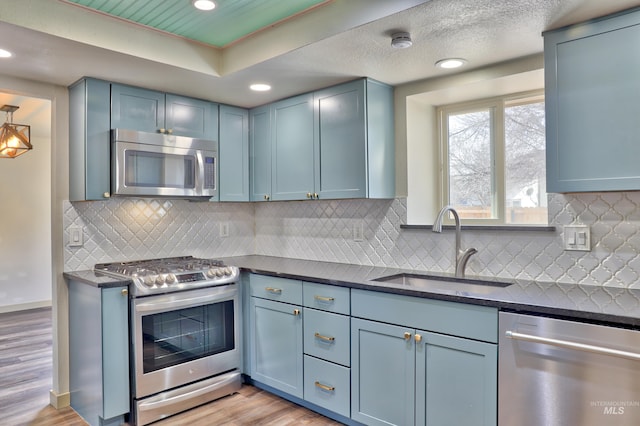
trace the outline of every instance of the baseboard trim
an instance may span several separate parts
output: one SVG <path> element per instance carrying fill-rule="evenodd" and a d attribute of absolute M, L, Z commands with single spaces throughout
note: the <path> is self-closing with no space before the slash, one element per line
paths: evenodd
<path fill-rule="evenodd" d="M 40 308 L 47 307 L 52 307 L 52 300 L 45 300 L 43 301 L 33 302 L 21 304 L 8 305 L 4 306 L 0 306 L 0 313 L 4 313 L 20 311 Z"/>
<path fill-rule="evenodd" d="M 61 394 L 57 394 L 54 390 L 50 390 L 50 403 L 55 409 L 59 409 L 70 406 L 70 393 L 66 392 Z"/>

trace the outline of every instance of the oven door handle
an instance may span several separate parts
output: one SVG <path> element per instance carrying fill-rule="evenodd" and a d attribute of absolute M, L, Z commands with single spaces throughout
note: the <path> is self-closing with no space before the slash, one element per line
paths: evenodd
<path fill-rule="evenodd" d="M 155 298 L 153 301 L 147 301 L 140 303 L 136 303 L 135 308 L 136 312 L 143 313 L 166 311 L 168 309 L 179 309 L 197 306 L 211 302 L 219 302 L 232 299 L 237 293 L 237 289 L 231 289 L 229 290 L 191 297 L 183 297 L 167 299 L 164 300 Z"/>

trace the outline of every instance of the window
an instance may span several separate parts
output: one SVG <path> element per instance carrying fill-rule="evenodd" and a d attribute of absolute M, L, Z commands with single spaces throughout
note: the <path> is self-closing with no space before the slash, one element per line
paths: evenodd
<path fill-rule="evenodd" d="M 442 196 L 443 205 L 451 204 L 466 223 L 504 225 L 531 225 L 548 224 L 547 211 L 545 157 L 545 121 L 543 92 L 536 92 L 469 103 L 450 105 L 438 108 L 439 130 L 441 144 Z"/>

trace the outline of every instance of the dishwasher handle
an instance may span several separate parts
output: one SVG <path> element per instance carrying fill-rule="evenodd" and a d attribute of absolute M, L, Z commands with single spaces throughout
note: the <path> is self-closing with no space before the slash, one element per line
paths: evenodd
<path fill-rule="evenodd" d="M 536 343 L 540 343 L 549 345 L 581 351 L 604 355 L 606 355 L 640 361 L 640 354 L 638 353 L 631 352 L 592 345 L 557 339 L 543 337 L 515 332 L 508 329 L 505 333 L 506 337 L 511 339 Z"/>

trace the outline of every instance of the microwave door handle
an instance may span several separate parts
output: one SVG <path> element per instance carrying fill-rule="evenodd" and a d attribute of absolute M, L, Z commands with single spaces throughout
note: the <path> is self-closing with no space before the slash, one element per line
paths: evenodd
<path fill-rule="evenodd" d="M 198 150 L 195 156 L 196 160 L 195 179 L 194 186 L 195 195 L 199 196 L 204 194 L 204 169 L 205 165 L 202 151 Z"/>

